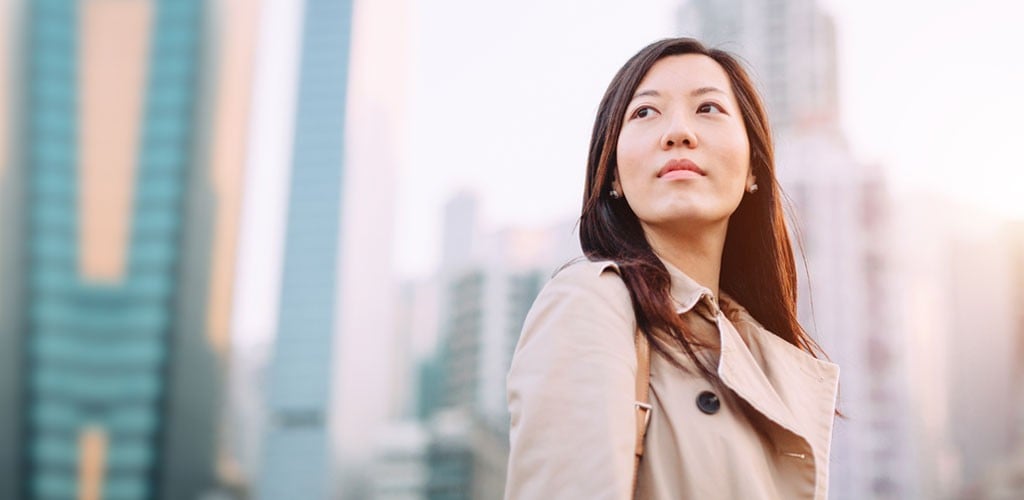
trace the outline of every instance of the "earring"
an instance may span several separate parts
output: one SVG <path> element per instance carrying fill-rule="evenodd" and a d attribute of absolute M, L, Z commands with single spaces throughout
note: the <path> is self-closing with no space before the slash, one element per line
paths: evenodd
<path fill-rule="evenodd" d="M 758 185 L 755 183 L 748 188 L 748 192 L 751 194 L 752 194 L 756 193 L 758 189 Z"/>
<path fill-rule="evenodd" d="M 617 190 L 613 189 L 612 188 L 609 192 L 610 197 L 614 199 L 618 199 L 622 196 L 620 194 Z"/>

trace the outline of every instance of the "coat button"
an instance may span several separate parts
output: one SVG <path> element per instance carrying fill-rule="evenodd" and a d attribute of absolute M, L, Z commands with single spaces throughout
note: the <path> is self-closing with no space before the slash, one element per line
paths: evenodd
<path fill-rule="evenodd" d="M 721 404 L 719 398 L 713 393 L 709 391 L 703 391 L 698 396 L 696 402 L 699 409 L 704 413 L 710 415 L 717 413 L 719 411 Z"/>

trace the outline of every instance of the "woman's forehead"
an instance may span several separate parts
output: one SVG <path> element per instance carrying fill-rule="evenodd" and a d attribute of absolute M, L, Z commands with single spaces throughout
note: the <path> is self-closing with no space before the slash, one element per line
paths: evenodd
<path fill-rule="evenodd" d="M 702 54 L 683 54 L 664 57 L 656 62 L 647 72 L 636 89 L 634 96 L 644 93 L 650 93 L 655 92 L 659 95 L 670 94 L 690 94 L 702 89 L 704 94 L 709 89 L 715 89 L 731 96 L 731 84 L 729 76 L 721 65 L 713 59 Z"/>

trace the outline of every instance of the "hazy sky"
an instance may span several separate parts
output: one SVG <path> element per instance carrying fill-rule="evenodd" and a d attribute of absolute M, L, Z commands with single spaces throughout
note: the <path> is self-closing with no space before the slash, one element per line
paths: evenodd
<path fill-rule="evenodd" d="M 840 60 L 844 121 L 855 150 L 865 157 L 879 159 L 901 185 L 931 188 L 1011 216 L 1024 218 L 1024 161 L 1018 149 L 1024 130 L 1024 93 L 1024 59 L 1020 53 L 1024 43 L 1024 6 L 1019 2 L 985 0 L 973 2 L 944 0 L 887 2 L 880 0 L 864 0 L 856 2 L 830 2 L 839 22 L 841 47 Z"/>
<path fill-rule="evenodd" d="M 397 267 L 404 274 L 424 274 L 435 265 L 440 234 L 440 214 L 445 198 L 465 187 L 480 193 L 485 225 L 538 224 L 576 215 L 580 201 L 587 143 L 597 102 L 615 70 L 634 52 L 656 38 L 673 35 L 675 2 L 659 0 L 624 2 L 579 0 L 495 2 L 467 0 L 411 0 L 408 126 L 398 132 L 405 149 L 399 175 Z M 823 2 L 824 9 L 835 14 L 840 38 L 840 88 L 844 127 L 857 157 L 881 163 L 899 186 L 937 190 L 987 206 L 1004 214 L 1024 217 L 1024 163 L 1015 150 L 1024 133 L 1019 117 L 1024 116 L 1024 68 L 1019 51 L 1024 45 L 1024 12 L 1018 2 L 882 1 L 833 2 Z"/>

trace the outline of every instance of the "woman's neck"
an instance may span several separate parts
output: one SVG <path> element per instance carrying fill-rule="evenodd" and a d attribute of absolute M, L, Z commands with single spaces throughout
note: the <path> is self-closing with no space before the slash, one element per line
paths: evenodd
<path fill-rule="evenodd" d="M 727 223 L 702 231 L 670 232 L 657 227 L 644 225 L 644 232 L 655 254 L 680 270 L 698 283 L 708 288 L 718 297 L 722 255 L 727 228 Z"/>

